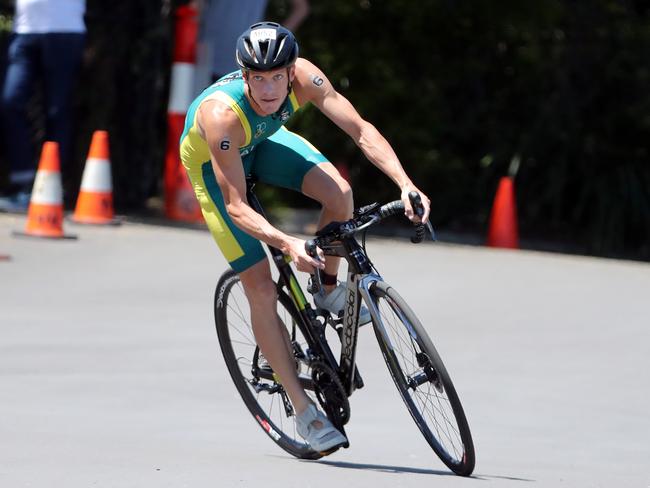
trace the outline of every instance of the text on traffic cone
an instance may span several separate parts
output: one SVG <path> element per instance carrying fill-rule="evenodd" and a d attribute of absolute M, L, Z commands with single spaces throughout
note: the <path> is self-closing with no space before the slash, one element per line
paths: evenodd
<path fill-rule="evenodd" d="M 47 141 L 43 146 L 40 160 L 32 191 L 28 212 L 25 234 L 34 236 L 51 237 L 63 237 L 63 200 L 59 156 L 58 143 Z"/>

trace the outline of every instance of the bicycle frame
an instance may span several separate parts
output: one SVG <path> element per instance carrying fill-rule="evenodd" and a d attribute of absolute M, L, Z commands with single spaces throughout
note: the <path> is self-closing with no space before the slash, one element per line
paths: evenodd
<path fill-rule="evenodd" d="M 294 304 L 300 315 L 303 327 L 301 329 L 311 345 L 318 346 L 320 351 L 312 351 L 320 355 L 336 370 L 338 370 L 336 360 L 327 343 L 325 335 L 325 324 L 321 325 L 315 318 L 315 312 L 309 304 L 290 265 L 291 259 L 283 254 L 280 250 L 271 246 L 267 246 L 271 254 L 273 261 L 277 268 L 280 276 L 278 283 L 278 288 L 285 287 Z M 248 180 L 247 185 L 247 196 L 249 205 L 257 212 L 264 216 L 264 212 L 260 203 L 256 196 L 252 191 L 255 182 Z"/>
<path fill-rule="evenodd" d="M 351 237 L 323 248 L 324 254 L 346 258 L 349 266 L 346 296 L 346 305 L 342 319 L 341 350 L 339 361 L 336 360 L 327 342 L 325 331 L 326 326 L 317 320 L 313 309 L 309 304 L 290 265 L 291 260 L 278 249 L 267 245 L 280 275 L 278 287 L 284 286 L 295 305 L 302 319 L 303 333 L 308 334 L 310 343 L 317 345 L 321 350 L 316 352 L 321 354 L 330 365 L 338 374 L 348 396 L 352 394 L 355 389 L 363 386 L 363 382 L 356 368 L 356 355 L 359 323 L 358 323 L 361 298 L 363 298 L 376 322 L 378 314 L 370 300 L 369 288 L 374 282 L 382 280 L 381 276 L 374 270 L 363 249 L 355 239 Z M 264 215 L 261 204 L 252 190 L 254 186 L 253 181 L 248 181 L 247 190 L 248 204 L 257 212 Z"/>

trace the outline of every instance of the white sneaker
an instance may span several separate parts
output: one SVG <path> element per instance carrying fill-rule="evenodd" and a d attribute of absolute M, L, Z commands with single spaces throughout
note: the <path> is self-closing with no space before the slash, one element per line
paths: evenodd
<path fill-rule="evenodd" d="M 345 306 L 346 298 L 346 284 L 340 283 L 336 288 L 329 293 L 325 295 L 324 291 L 322 290 L 314 295 L 314 302 L 317 307 L 328 311 L 335 316 L 340 316 L 342 313 Z M 359 312 L 359 325 L 363 325 L 371 321 L 371 316 L 367 308 L 362 305 Z"/>
<path fill-rule="evenodd" d="M 339 431 L 335 428 L 323 413 L 318 410 L 314 404 L 310 404 L 305 411 L 296 416 L 297 431 L 314 450 L 323 453 L 342 446 L 347 443 L 347 438 Z M 316 422 L 320 422 L 321 426 L 317 426 Z"/>

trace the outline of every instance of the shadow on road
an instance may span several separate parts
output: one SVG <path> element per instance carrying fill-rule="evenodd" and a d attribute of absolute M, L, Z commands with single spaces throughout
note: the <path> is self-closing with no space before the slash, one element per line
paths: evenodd
<path fill-rule="evenodd" d="M 453 472 L 445 470 L 438 470 L 400 466 L 375 464 L 346 462 L 340 461 L 329 461 L 320 459 L 315 461 L 305 460 L 299 460 L 302 462 L 317 463 L 321 465 L 325 465 L 339 468 L 364 470 L 398 474 L 404 473 L 444 476 L 457 476 Z M 536 480 L 515 477 L 495 475 L 483 475 L 475 474 L 467 478 L 484 481 L 490 479 L 497 479 L 511 481 L 535 482 Z"/>
<path fill-rule="evenodd" d="M 326 465 L 339 468 L 364 470 L 393 473 L 404 473 L 423 474 L 443 476 L 456 476 L 452 472 L 448 471 L 434 470 L 428 469 L 399 466 L 375 464 L 346 462 L 340 461 L 333 461 L 320 460 L 316 461 L 303 461 L 306 462 L 316 462 L 322 465 Z"/>
<path fill-rule="evenodd" d="M 497 479 L 511 481 L 535 482 L 538 480 L 521 478 L 508 476 L 492 475 L 487 475 L 483 474 L 485 475 L 476 476 L 477 478 L 485 480 L 490 479 Z"/>

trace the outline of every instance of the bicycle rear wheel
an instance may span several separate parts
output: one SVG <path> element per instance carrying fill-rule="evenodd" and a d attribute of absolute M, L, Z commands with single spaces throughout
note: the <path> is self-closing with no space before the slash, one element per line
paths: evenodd
<path fill-rule="evenodd" d="M 371 298 L 379 314 L 379 320 L 373 319 L 375 333 L 385 361 L 397 388 L 412 417 L 426 440 L 442 461 L 456 474 L 466 476 L 472 473 L 475 463 L 474 447 L 469 427 L 460 401 L 447 371 L 433 344 L 416 316 L 396 291 L 384 282 L 377 282 L 371 289 Z"/>
<path fill-rule="evenodd" d="M 249 304 L 238 275 L 231 270 L 223 274 L 217 285 L 214 304 L 216 329 L 223 356 L 233 381 L 246 405 L 258 424 L 277 445 L 294 456 L 305 459 L 318 459 L 323 455 L 310 448 L 298 434 L 293 409 L 281 384 L 261 355 L 254 336 L 250 316 Z M 277 312 L 282 323 L 286 328 L 292 343 L 297 367 L 306 371 L 299 371 L 299 378 L 304 387 L 313 389 L 310 373 L 304 361 L 304 354 L 308 347 L 299 327 L 300 320 L 298 312 L 290 298 L 285 293 L 279 292 Z M 307 388 L 313 401 L 317 401 Z"/>

